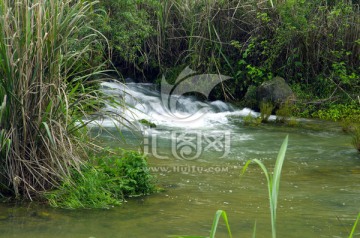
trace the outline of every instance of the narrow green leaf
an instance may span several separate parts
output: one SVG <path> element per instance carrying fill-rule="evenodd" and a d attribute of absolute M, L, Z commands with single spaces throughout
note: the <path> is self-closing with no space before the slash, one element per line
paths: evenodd
<path fill-rule="evenodd" d="M 215 238 L 215 236 L 216 232 L 220 217 L 222 217 L 224 219 L 228 232 L 230 238 L 232 238 L 232 234 L 230 228 L 227 217 L 226 212 L 222 210 L 218 210 L 215 215 L 212 227 L 210 234 L 210 238 Z"/>
<path fill-rule="evenodd" d="M 353 238 L 353 236 L 355 232 L 358 222 L 360 219 L 360 213 L 359 213 L 355 222 L 352 228 L 352 230 L 349 236 L 349 238 Z"/>
<path fill-rule="evenodd" d="M 276 211 L 277 207 L 277 200 L 279 191 L 279 187 L 281 175 L 282 168 L 285 157 L 286 152 L 288 143 L 288 135 L 287 135 L 283 142 L 279 152 L 278 155 L 275 165 L 273 177 L 272 190 L 272 199 L 274 206 L 274 210 Z M 276 212 L 274 214 L 276 219 Z"/>
<path fill-rule="evenodd" d="M 42 122 L 42 124 L 44 127 L 47 133 L 48 137 L 53 145 L 55 146 L 55 142 L 53 137 L 50 131 L 48 124 L 46 122 Z"/>
<path fill-rule="evenodd" d="M 256 226 L 257 224 L 255 220 L 253 231 L 252 238 L 256 238 Z"/>

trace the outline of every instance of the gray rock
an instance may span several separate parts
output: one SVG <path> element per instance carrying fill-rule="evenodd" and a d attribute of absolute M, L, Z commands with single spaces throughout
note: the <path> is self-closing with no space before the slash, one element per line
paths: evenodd
<path fill-rule="evenodd" d="M 275 107 L 279 107 L 280 105 L 288 100 L 296 99 L 295 98 L 295 96 L 293 92 L 289 86 L 282 77 L 276 77 L 271 80 L 263 83 L 257 88 L 256 93 L 256 98 L 259 106 L 261 102 L 271 102 Z"/>

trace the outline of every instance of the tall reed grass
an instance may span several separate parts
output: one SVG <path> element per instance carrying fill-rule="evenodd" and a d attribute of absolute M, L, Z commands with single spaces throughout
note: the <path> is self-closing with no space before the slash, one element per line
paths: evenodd
<path fill-rule="evenodd" d="M 2 0 L 0 6 L 0 149 L 1 193 L 10 193 L 19 196 L 31 198 L 39 192 L 51 188 L 70 174 L 70 169 L 78 168 L 82 160 L 85 138 L 83 132 L 85 124 L 82 120 L 83 116 L 90 110 L 98 106 L 97 99 L 97 92 L 86 86 L 92 76 L 99 73 L 99 67 L 94 67 L 88 64 L 89 55 L 94 55 L 90 47 L 98 43 L 94 33 L 89 33 L 89 20 L 86 16 L 90 13 L 94 2 L 71 0 Z M 81 46 L 84 41 L 87 45 Z"/>

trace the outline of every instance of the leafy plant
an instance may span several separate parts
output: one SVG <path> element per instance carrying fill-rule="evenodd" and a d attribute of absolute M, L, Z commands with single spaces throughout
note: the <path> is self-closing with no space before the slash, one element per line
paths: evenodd
<path fill-rule="evenodd" d="M 105 208 L 114 205 L 119 205 L 127 197 L 148 194 L 154 191 L 153 178 L 150 174 L 147 168 L 147 162 L 143 155 L 136 152 L 128 151 L 121 152 L 117 151 L 114 155 L 112 150 L 101 155 L 97 155 L 88 163 L 83 165 L 80 171 L 73 170 L 71 178 L 63 182 L 56 190 L 45 193 L 45 197 L 51 206 L 74 209 L 75 208 Z"/>
<path fill-rule="evenodd" d="M 277 205 L 279 190 L 282 166 L 284 161 L 288 143 L 288 137 L 287 135 L 285 139 L 283 142 L 279 152 L 277 158 L 274 169 L 273 174 L 270 174 L 265 166 L 260 160 L 256 159 L 248 161 L 243 168 L 242 174 L 243 173 L 244 175 L 244 173 L 247 169 L 250 163 L 254 162 L 259 165 L 259 166 L 263 171 L 267 180 L 267 184 L 269 196 L 270 210 L 271 215 L 272 233 L 272 238 L 276 238 L 276 219 Z"/>
<path fill-rule="evenodd" d="M 312 115 L 313 117 L 317 117 L 321 119 L 337 121 L 346 120 L 354 122 L 360 122 L 360 109 L 358 103 L 353 101 L 353 102 L 346 104 L 332 104 L 326 107 L 324 105 L 324 109 L 319 110 Z"/>

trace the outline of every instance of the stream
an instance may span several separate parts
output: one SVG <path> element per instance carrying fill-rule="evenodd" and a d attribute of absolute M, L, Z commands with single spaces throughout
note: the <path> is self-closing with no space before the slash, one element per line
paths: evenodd
<path fill-rule="evenodd" d="M 233 237 L 252 237 L 255 221 L 257 238 L 271 237 L 270 214 L 266 179 L 258 165 L 250 165 L 245 174 L 241 175 L 242 167 L 250 159 L 260 159 L 271 172 L 284 137 L 289 134 L 289 143 L 281 178 L 277 217 L 277 229 L 278 237 L 296 238 L 313 237 L 348 237 L 352 226 L 360 209 L 360 154 L 351 146 L 351 136 L 342 132 L 341 127 L 336 123 L 316 120 L 298 119 L 299 127 L 289 127 L 272 123 L 255 126 L 244 126 L 242 117 L 249 115 L 258 116 L 256 112 L 246 109 L 239 109 L 221 101 L 210 102 L 200 101 L 191 96 L 176 96 L 175 102 L 159 93 L 154 85 L 129 83 L 125 86 L 116 82 L 103 83 L 104 92 L 125 99 L 128 109 L 108 105 L 105 110 L 119 114 L 118 121 L 102 118 L 91 125 L 93 132 L 99 135 L 98 139 L 103 145 L 139 150 L 148 153 L 149 169 L 156 179 L 157 183 L 165 191 L 145 196 L 128 199 L 122 206 L 101 210 L 71 210 L 55 209 L 37 204 L 18 205 L 0 204 L 0 237 L 42 238 L 53 237 L 59 238 L 146 237 L 151 238 L 175 235 L 197 235 L 208 236 L 210 231 L 215 212 L 220 209 L 227 212 Z M 226 228 L 221 220 L 216 237 L 228 237 Z M 141 118 L 156 124 L 155 129 L 138 122 Z M 117 141 L 111 135 L 117 135 L 120 129 L 122 134 Z M 164 103 L 170 102 L 171 107 L 163 107 Z M 130 130 L 125 126 L 130 126 L 136 129 Z M 270 120 L 276 119 L 271 115 Z"/>

